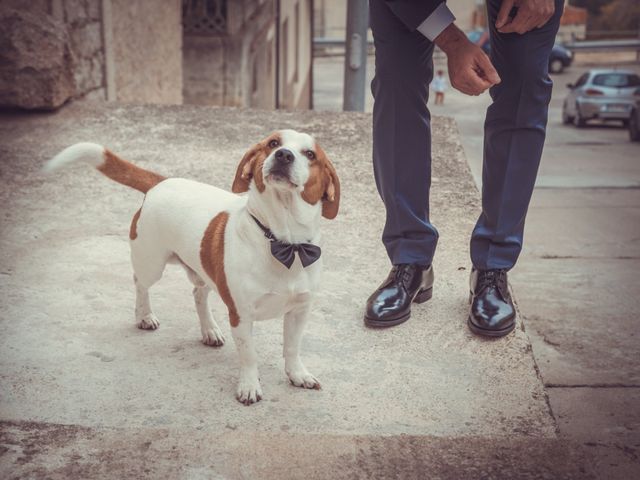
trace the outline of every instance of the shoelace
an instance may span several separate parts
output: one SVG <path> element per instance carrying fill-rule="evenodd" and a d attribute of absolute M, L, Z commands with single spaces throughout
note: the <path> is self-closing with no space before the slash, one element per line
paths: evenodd
<path fill-rule="evenodd" d="M 477 287 L 478 287 L 477 291 L 481 291 L 486 288 L 495 287 L 503 294 L 503 290 L 506 290 L 506 270 L 495 269 L 497 270 L 488 270 L 480 272 L 478 278 Z"/>
<path fill-rule="evenodd" d="M 412 278 L 414 267 L 410 264 L 402 264 L 394 267 L 394 278 L 402 282 L 405 286 L 409 283 Z"/>

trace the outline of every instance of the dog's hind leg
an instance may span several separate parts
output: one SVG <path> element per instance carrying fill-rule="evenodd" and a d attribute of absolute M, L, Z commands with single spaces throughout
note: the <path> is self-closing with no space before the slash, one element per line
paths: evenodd
<path fill-rule="evenodd" d="M 137 275 L 134 272 L 134 281 L 136 289 L 136 298 L 135 315 L 138 328 L 146 330 L 156 330 L 159 326 L 159 322 L 156 316 L 151 310 L 149 296 L 149 291 L 148 287 L 141 283 Z"/>
<path fill-rule="evenodd" d="M 202 337 L 202 342 L 206 345 L 217 347 L 224 345 L 225 339 L 220 329 L 213 316 L 208 303 L 209 294 L 211 289 L 196 272 L 183 263 L 189 279 L 194 284 L 193 295 L 197 312 L 200 322 Z"/>
<path fill-rule="evenodd" d="M 149 288 L 161 278 L 169 256 L 166 252 L 154 252 L 149 249 L 145 250 L 138 240 L 131 242 L 131 256 L 134 273 L 134 281 L 136 289 L 136 296 L 135 317 L 138 328 L 146 330 L 154 330 L 158 328 L 159 322 L 157 318 L 151 309 L 149 295 Z"/>

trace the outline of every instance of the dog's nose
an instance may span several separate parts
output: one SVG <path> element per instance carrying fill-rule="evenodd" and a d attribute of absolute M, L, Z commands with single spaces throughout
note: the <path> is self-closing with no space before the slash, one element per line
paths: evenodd
<path fill-rule="evenodd" d="M 278 163 L 286 165 L 292 163 L 294 160 L 294 155 L 290 150 L 282 148 L 275 153 L 275 158 L 278 162 Z"/>

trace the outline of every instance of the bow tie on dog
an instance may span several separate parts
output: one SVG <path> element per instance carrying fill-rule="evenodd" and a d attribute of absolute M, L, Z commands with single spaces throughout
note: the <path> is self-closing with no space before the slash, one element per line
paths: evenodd
<path fill-rule="evenodd" d="M 263 230 L 265 237 L 271 241 L 271 254 L 280 262 L 289 269 L 290 269 L 295 260 L 295 253 L 297 252 L 303 267 L 307 267 L 319 259 L 321 254 L 321 247 L 308 243 L 292 244 L 278 240 L 272 232 L 258 220 L 255 216 L 250 215 L 262 231 Z"/>

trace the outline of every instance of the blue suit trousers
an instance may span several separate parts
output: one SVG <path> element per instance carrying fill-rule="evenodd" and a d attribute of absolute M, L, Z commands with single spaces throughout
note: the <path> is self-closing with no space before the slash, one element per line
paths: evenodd
<path fill-rule="evenodd" d="M 471 237 L 471 261 L 479 269 L 509 269 L 514 266 L 522 248 L 524 224 L 543 149 L 552 84 L 548 74 L 548 60 L 558 29 L 563 6 L 563 0 L 556 0 L 556 10 L 551 20 L 543 27 L 523 34 L 501 34 L 493 28 L 501 0 L 487 0 L 491 48 L 491 60 L 503 82 L 489 89 L 493 102 L 487 111 L 485 118 L 482 187 L 482 210 Z M 429 195 L 431 180 L 431 118 L 427 105 L 429 85 L 433 76 L 433 44 L 417 30 L 412 30 L 395 15 L 384 0 L 370 0 L 370 20 L 376 49 L 375 74 L 371 87 L 374 98 L 373 123 L 373 161 L 376 184 L 386 209 L 386 219 L 382 239 L 392 264 L 415 263 L 429 266 L 432 262 L 439 234 L 429 219 Z"/>

